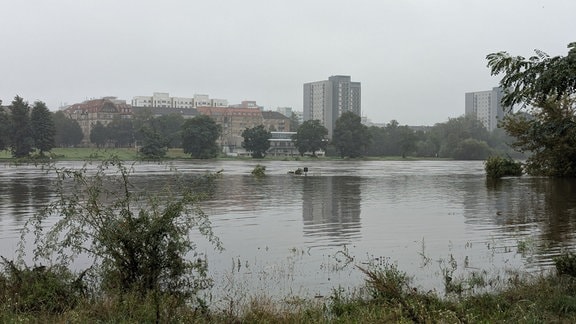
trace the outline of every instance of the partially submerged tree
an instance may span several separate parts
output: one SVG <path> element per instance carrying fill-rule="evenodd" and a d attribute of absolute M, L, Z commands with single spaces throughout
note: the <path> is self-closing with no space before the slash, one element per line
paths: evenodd
<path fill-rule="evenodd" d="M 518 139 L 512 145 L 521 152 L 529 152 L 533 154 L 527 159 L 525 169 L 527 173 L 535 175 L 564 176 L 576 177 L 576 119 L 575 115 L 576 101 L 576 43 L 569 43 L 568 55 L 552 57 L 540 50 L 536 50 L 536 55 L 527 59 L 521 56 L 512 56 L 505 52 L 494 53 L 487 55 L 488 65 L 491 69 L 492 75 L 504 74 L 499 84 L 504 90 L 504 95 L 502 101 L 504 108 L 511 112 L 515 106 L 521 105 L 520 111 L 506 117 L 502 124 L 509 134 Z"/>
<path fill-rule="evenodd" d="M 263 158 L 270 147 L 270 141 L 271 135 L 270 131 L 267 131 L 263 125 L 259 125 L 252 128 L 246 128 L 241 134 L 244 140 L 242 144 L 242 147 L 251 152 L 253 158 Z"/>
<path fill-rule="evenodd" d="M 326 137 L 328 134 L 327 128 L 322 125 L 319 120 L 308 120 L 303 123 L 297 130 L 297 134 L 293 135 L 294 144 L 297 148 L 301 156 L 308 152 L 312 153 L 312 156 L 316 156 L 316 151 L 325 150 L 328 142 Z"/>

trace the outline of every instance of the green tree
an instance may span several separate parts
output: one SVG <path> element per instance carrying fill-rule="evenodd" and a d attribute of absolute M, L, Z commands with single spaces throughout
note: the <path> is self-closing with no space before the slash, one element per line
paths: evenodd
<path fill-rule="evenodd" d="M 492 151 L 486 142 L 477 140 L 475 139 L 469 138 L 459 142 L 458 145 L 453 152 L 453 158 L 459 160 L 484 160 L 490 155 Z"/>
<path fill-rule="evenodd" d="M 2 107 L 2 102 L 0 99 L 0 151 L 5 150 L 9 147 L 10 122 L 10 118 L 6 112 Z"/>
<path fill-rule="evenodd" d="M 479 141 L 487 142 L 490 136 L 484 125 L 477 119 L 471 116 L 461 116 L 456 118 L 450 118 L 446 123 L 438 123 L 431 128 L 430 135 L 430 140 L 436 147 L 438 157 L 449 158 L 455 158 L 455 151 L 461 142 L 468 139 L 473 139 Z"/>
<path fill-rule="evenodd" d="M 252 128 L 247 128 L 243 131 L 241 135 L 243 138 L 242 147 L 251 152 L 252 158 L 262 158 L 266 155 L 266 151 L 270 148 L 270 141 L 271 135 L 270 131 L 267 131 L 263 125 L 259 125 Z"/>
<path fill-rule="evenodd" d="M 109 140 L 113 143 L 115 147 L 131 147 L 134 143 L 134 130 L 133 125 L 131 119 L 116 118 L 112 121 L 106 125 L 107 136 Z"/>
<path fill-rule="evenodd" d="M 98 148 L 105 146 L 108 140 L 108 133 L 105 126 L 99 121 L 97 121 L 95 125 L 93 127 L 90 133 L 90 139 L 91 143 L 95 144 Z"/>
<path fill-rule="evenodd" d="M 143 136 L 141 141 L 142 145 L 139 150 L 139 152 L 144 158 L 149 159 L 158 159 L 162 158 L 166 155 L 167 151 L 166 140 L 159 133 L 148 127 L 145 127 L 140 130 Z"/>
<path fill-rule="evenodd" d="M 328 134 L 328 129 L 321 124 L 320 120 L 307 120 L 297 129 L 297 133 L 293 136 L 294 144 L 297 148 L 302 157 L 306 152 L 311 152 L 314 157 L 316 156 L 316 151 L 321 150 L 325 150 L 328 142 L 326 137 Z"/>
<path fill-rule="evenodd" d="M 34 142 L 30 119 L 30 108 L 27 102 L 17 95 L 9 108 L 11 112 L 10 118 L 11 122 L 10 131 L 10 143 L 12 156 L 17 158 L 26 157 L 32 152 Z"/>
<path fill-rule="evenodd" d="M 517 140 L 512 144 L 518 151 L 531 153 L 526 162 L 525 169 L 527 173 L 534 175 L 563 176 L 576 176 L 576 118 L 574 112 L 576 108 L 576 43 L 569 43 L 568 55 L 552 57 L 540 50 L 536 50 L 536 55 L 527 59 L 521 56 L 512 56 L 505 52 L 494 53 L 487 55 L 488 65 L 492 75 L 504 74 L 499 84 L 505 91 L 501 102 L 507 111 L 513 112 L 514 107 L 519 105 L 521 110 L 506 117 L 501 126 Z"/>
<path fill-rule="evenodd" d="M 367 126 L 363 125 L 360 117 L 352 112 L 345 112 L 336 120 L 332 142 L 338 151 L 341 157 L 349 157 L 353 158 L 362 156 L 365 152 L 371 141 L 371 136 Z"/>
<path fill-rule="evenodd" d="M 207 159 L 217 157 L 219 153 L 219 148 L 217 144 L 217 141 L 221 134 L 221 126 L 215 123 L 213 119 L 205 115 L 200 115 L 190 119 L 186 120 L 182 126 L 182 144 L 184 153 L 190 154 L 192 158 Z"/>
<path fill-rule="evenodd" d="M 61 147 L 73 147 L 80 144 L 82 142 L 83 136 L 82 130 L 80 126 L 77 121 L 67 117 L 65 113 L 61 111 L 58 111 L 53 114 L 53 118 L 56 132 L 55 133 L 55 145 Z"/>
<path fill-rule="evenodd" d="M 35 148 L 39 151 L 40 156 L 44 156 L 44 152 L 50 151 L 55 145 L 55 138 L 56 130 L 54 121 L 51 113 L 44 102 L 36 101 L 32 109 L 30 119 Z"/>
<path fill-rule="evenodd" d="M 184 124 L 185 120 L 183 116 L 179 114 L 169 114 L 158 117 L 153 120 L 154 129 L 156 129 L 161 136 L 166 142 L 166 146 L 169 148 L 173 148 L 182 147 L 182 137 L 181 133 L 182 129 L 182 125 Z"/>

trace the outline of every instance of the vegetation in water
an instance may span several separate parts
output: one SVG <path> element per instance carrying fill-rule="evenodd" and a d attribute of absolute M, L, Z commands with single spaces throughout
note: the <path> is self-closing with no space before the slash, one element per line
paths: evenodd
<path fill-rule="evenodd" d="M 258 164 L 257 164 L 252 171 L 251 174 L 256 177 L 263 177 L 267 174 L 265 174 L 266 166 L 265 166 Z"/>
<path fill-rule="evenodd" d="M 487 177 L 492 179 L 496 179 L 507 176 L 521 176 L 523 171 L 522 170 L 522 166 L 520 162 L 515 161 L 509 157 L 506 158 L 498 156 L 492 156 L 487 159 L 484 164 Z"/>

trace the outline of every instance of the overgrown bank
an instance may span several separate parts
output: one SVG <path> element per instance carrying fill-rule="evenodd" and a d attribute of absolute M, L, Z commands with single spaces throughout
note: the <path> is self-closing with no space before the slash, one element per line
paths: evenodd
<path fill-rule="evenodd" d="M 366 274 L 366 285 L 354 295 L 346 295 L 336 288 L 328 298 L 321 300 L 303 300 L 295 296 L 280 302 L 274 302 L 265 296 L 254 297 L 248 304 L 221 309 L 213 309 L 194 303 L 181 304 L 177 297 L 167 294 L 141 294 L 136 291 L 120 293 L 107 293 L 100 290 L 86 290 L 86 286 L 78 285 L 78 278 L 61 268 L 30 268 L 20 269 L 4 259 L 4 270 L 0 278 L 0 322 L 7 323 L 28 321 L 41 322 L 83 323 L 88 322 L 141 323 L 158 321 L 164 323 L 295 323 L 319 323 L 334 322 L 338 323 L 423 322 L 463 323 L 490 322 L 576 322 L 576 280 L 572 275 L 550 273 L 546 275 L 516 275 L 506 281 L 503 287 L 492 293 L 474 294 L 451 294 L 441 297 L 435 293 L 421 291 L 411 286 L 408 275 L 392 266 L 376 269 L 358 269 Z"/>

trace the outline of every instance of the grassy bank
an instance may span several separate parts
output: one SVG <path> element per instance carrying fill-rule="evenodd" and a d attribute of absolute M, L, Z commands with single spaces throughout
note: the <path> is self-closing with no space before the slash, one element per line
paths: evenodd
<path fill-rule="evenodd" d="M 113 155 L 124 161 L 133 161 L 142 159 L 141 158 L 135 148 L 109 148 L 105 149 L 89 148 L 55 148 L 50 152 L 45 155 L 53 160 L 71 161 L 100 160 L 108 158 Z M 449 160 L 451 159 L 437 158 L 403 157 L 399 156 L 387 156 L 385 157 L 365 157 L 352 160 L 383 161 L 407 161 L 430 160 Z M 339 157 L 325 157 L 317 158 L 294 156 L 296 157 L 268 156 L 260 160 L 308 160 L 312 161 L 323 160 L 349 160 L 351 159 L 343 159 Z M 169 149 L 164 160 L 190 159 L 190 155 L 184 153 L 182 149 Z M 0 161 L 13 161 L 11 154 L 8 150 L 0 151 Z M 252 157 L 230 157 L 222 156 L 217 159 L 246 160 L 252 160 Z"/>
<path fill-rule="evenodd" d="M 266 296 L 255 297 L 242 306 L 230 300 L 230 307 L 218 309 L 196 306 L 176 304 L 170 296 L 141 296 L 132 294 L 74 293 L 72 286 L 62 285 L 62 276 L 53 276 L 44 269 L 31 269 L 26 273 L 20 273 L 19 277 L 0 276 L 0 323 L 23 322 L 41 322 L 82 323 L 91 322 L 136 323 L 153 322 L 158 318 L 160 322 L 181 323 L 187 322 L 202 323 L 333 323 L 432 322 L 452 323 L 535 322 L 576 322 L 576 279 L 568 275 L 518 275 L 506 280 L 506 285 L 491 293 L 475 294 L 451 294 L 441 297 L 432 292 L 424 292 L 412 287 L 407 275 L 393 267 L 382 269 L 362 270 L 366 276 L 366 284 L 353 295 L 345 295 L 337 289 L 327 299 L 304 300 L 295 296 L 276 303 Z M 26 277 L 26 282 L 18 281 Z"/>

